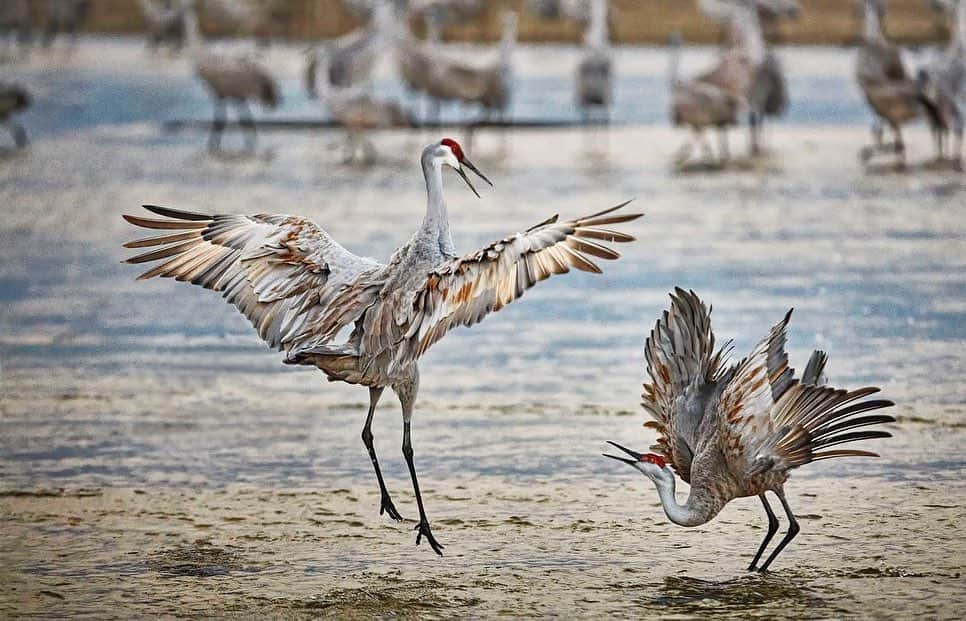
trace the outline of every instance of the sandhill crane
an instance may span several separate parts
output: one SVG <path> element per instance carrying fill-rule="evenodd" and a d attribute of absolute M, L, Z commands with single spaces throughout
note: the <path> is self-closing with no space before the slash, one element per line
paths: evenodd
<path fill-rule="evenodd" d="M 69 36 L 72 44 L 76 43 L 77 33 L 85 18 L 90 7 L 90 0 L 48 0 L 46 22 L 43 42 L 45 46 L 50 47 L 59 33 L 63 32 Z"/>
<path fill-rule="evenodd" d="M 942 161 L 944 157 L 944 143 L 949 134 L 953 133 L 954 143 L 951 150 L 951 159 L 958 168 L 962 169 L 962 145 L 966 108 L 966 47 L 966 0 L 948 0 L 948 3 L 941 3 L 936 8 L 953 13 L 954 19 L 954 27 L 947 47 L 942 54 L 920 70 L 917 79 L 922 97 L 928 104 L 927 109 L 932 113 L 927 115 L 934 136 L 937 161 Z"/>
<path fill-rule="evenodd" d="M 362 434 L 381 492 L 380 513 L 401 521 L 383 479 L 373 444 L 371 427 L 376 406 L 386 386 L 399 397 L 403 418 L 403 452 L 414 488 L 419 515 L 417 545 L 423 536 L 439 555 L 442 548 L 431 532 L 418 485 L 411 441 L 411 422 L 419 378 L 417 360 L 453 327 L 472 325 L 522 296 L 527 289 L 552 275 L 565 273 L 571 269 L 600 273 L 592 258 L 617 259 L 620 255 L 600 242 L 630 242 L 634 237 L 604 227 L 634 220 L 642 214 L 616 213 L 624 204 L 583 218 L 561 221 L 555 217 L 462 257 L 457 256 L 450 230 L 442 183 L 443 166 L 452 167 L 476 194 L 465 171 L 470 170 L 488 182 L 451 138 L 426 146 L 420 159 L 428 195 L 425 217 L 417 231 L 385 264 L 350 253 L 313 222 L 293 215 L 207 215 L 151 206 L 146 209 L 167 219 L 124 216 L 131 224 L 166 233 L 125 244 L 129 248 L 161 247 L 126 260 L 134 264 L 163 261 L 139 277 L 172 277 L 218 291 L 253 323 L 261 337 L 271 346 L 286 352 L 286 363 L 318 367 L 331 380 L 369 387 L 369 410 Z M 336 342 L 342 328 L 354 326 L 347 342 Z"/>
<path fill-rule="evenodd" d="M 31 103 L 31 98 L 27 90 L 16 84 L 0 82 L 0 124 L 6 124 L 18 149 L 26 147 L 29 141 L 25 129 L 13 119 L 15 114 L 28 108 Z"/>
<path fill-rule="evenodd" d="M 310 97 L 319 97 L 327 107 L 332 116 L 347 132 L 345 162 L 355 161 L 361 149 L 363 163 L 369 163 L 375 156 L 374 148 L 365 135 L 368 130 L 407 127 L 413 126 L 408 114 L 397 102 L 374 96 L 368 89 L 360 87 L 339 87 L 328 83 L 326 78 L 330 75 L 327 64 L 329 58 L 325 56 L 320 57 L 313 55 L 306 72 L 306 86 Z M 321 72 L 323 89 L 315 88 Z"/>
<path fill-rule="evenodd" d="M 608 26 L 608 0 L 592 0 L 590 22 L 585 32 L 582 53 L 577 69 L 577 102 L 586 121 L 592 108 L 602 109 L 609 118 L 609 110 L 613 97 L 613 89 L 612 60 L 609 47 Z"/>
<path fill-rule="evenodd" d="M 670 115 L 673 125 L 689 127 L 693 135 L 682 144 L 674 158 L 678 165 L 684 165 L 689 161 L 691 152 L 696 143 L 702 150 L 706 162 L 710 162 L 713 156 L 712 150 L 706 134 L 708 128 L 718 129 L 720 138 L 720 162 L 725 161 L 728 157 L 725 131 L 729 128 L 737 124 L 740 107 L 742 102 L 741 98 L 713 84 L 697 79 L 684 82 L 679 76 L 679 64 L 681 43 L 680 36 L 675 34 L 670 39 L 669 72 L 669 86 L 671 93 Z"/>
<path fill-rule="evenodd" d="M 347 87 L 369 82 L 376 61 L 386 49 L 393 36 L 395 13 L 394 4 L 389 0 L 383 0 L 375 3 L 366 26 L 328 42 L 323 49 L 311 52 L 316 56 L 326 56 L 329 69 L 328 82 L 337 87 Z"/>
<path fill-rule="evenodd" d="M 864 163 L 868 162 L 876 153 L 886 148 L 881 139 L 882 121 L 888 123 L 894 136 L 892 148 L 897 159 L 897 166 L 905 167 L 905 147 L 901 133 L 901 126 L 919 117 L 923 110 L 924 100 L 921 96 L 919 86 L 907 73 L 898 48 L 886 40 L 881 30 L 881 20 L 885 10 L 879 0 L 864 0 L 864 31 L 859 47 L 856 70 L 857 81 L 876 117 L 873 129 L 875 144 L 862 149 L 860 156 Z"/>
<path fill-rule="evenodd" d="M 752 155 L 758 155 L 760 151 L 760 134 L 765 117 L 780 117 L 786 112 L 788 104 L 788 90 L 783 68 L 778 57 L 765 43 L 764 35 L 767 27 L 773 30 L 780 18 L 797 17 L 799 10 L 798 4 L 791 0 L 753 0 L 752 5 L 757 16 L 757 27 L 754 22 L 746 25 L 734 24 L 735 19 L 748 19 L 747 14 L 731 12 L 725 4 L 736 0 L 699 0 L 699 6 L 708 17 L 725 22 L 729 46 L 741 46 L 744 29 L 757 28 L 758 32 L 756 39 L 760 39 L 763 47 L 762 61 L 753 76 L 747 96 L 750 150 Z"/>
<path fill-rule="evenodd" d="M 512 58 L 516 43 L 518 18 L 515 12 L 505 11 L 502 15 L 502 32 L 498 55 L 493 61 L 483 65 L 471 64 L 460 58 L 442 54 L 438 47 L 433 49 L 437 56 L 430 65 L 430 76 L 426 83 L 426 93 L 439 101 L 457 101 L 466 104 L 480 104 L 488 121 L 495 113 L 503 117 L 508 109 L 512 93 Z"/>
<path fill-rule="evenodd" d="M 791 310 L 745 358 L 729 368 L 725 361 L 730 345 L 716 349 L 709 310 L 694 292 L 676 288 L 669 311 L 665 311 L 645 342 L 644 351 L 650 381 L 643 384 L 642 405 L 653 419 L 644 425 L 661 434 L 651 453 L 642 454 L 610 442 L 633 458 L 609 456 L 633 466 L 654 482 L 667 517 L 676 524 L 690 527 L 710 522 L 731 499 L 759 496 L 769 520 L 768 531 L 748 569 L 764 572 L 800 530 L 782 489 L 792 469 L 817 460 L 853 456 L 878 456 L 868 451 L 848 449 L 827 450 L 833 446 L 859 440 L 891 437 L 888 432 L 877 430 L 850 431 L 865 426 L 894 422 L 894 417 L 881 414 L 857 416 L 893 405 L 892 401 L 866 398 L 880 390 L 872 386 L 850 391 L 824 386 L 825 354 L 816 350 L 800 380 L 795 378 L 784 349 Z M 778 497 L 790 522 L 787 534 L 759 568 L 758 562 L 779 526 L 765 495 L 769 490 Z M 675 499 L 675 472 L 690 485 L 690 497 L 682 506 Z"/>
<path fill-rule="evenodd" d="M 145 24 L 147 41 L 152 48 L 156 49 L 163 44 L 168 44 L 173 50 L 180 50 L 185 44 L 187 34 L 186 29 L 186 16 L 190 9 L 191 0 L 174 0 L 166 5 L 161 4 L 155 0 L 139 0 Z"/>
<path fill-rule="evenodd" d="M 22 53 L 33 37 L 30 17 L 30 6 L 27 0 L 6 0 L 0 3 L 0 35 L 15 41 Z M 7 46 L 13 44 L 8 42 Z"/>
<path fill-rule="evenodd" d="M 256 127 L 248 102 L 254 100 L 269 108 L 275 108 L 280 101 L 279 89 L 272 75 L 253 59 L 243 56 L 231 56 L 203 50 L 200 31 L 193 7 L 189 6 L 185 18 L 189 50 L 194 60 L 197 74 L 205 84 L 213 99 L 214 111 L 208 145 L 211 152 L 220 149 L 221 136 L 227 123 L 227 103 L 233 104 L 237 110 L 240 125 L 246 130 L 246 144 L 249 151 L 254 149 L 256 137 Z"/>

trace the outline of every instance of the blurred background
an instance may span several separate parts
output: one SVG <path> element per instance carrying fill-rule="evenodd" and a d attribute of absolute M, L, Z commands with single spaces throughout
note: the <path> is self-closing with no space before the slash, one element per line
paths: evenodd
<path fill-rule="evenodd" d="M 954 0 L 399 0 L 1 0 L 0 28 L 0 616 L 228 615 L 336 618 L 657 615 L 685 618 L 913 617 L 960 618 L 966 604 L 960 583 L 966 560 L 961 514 L 965 488 L 966 198 L 961 156 L 966 65 L 966 2 Z M 475 197 L 449 172 L 444 180 L 454 242 L 461 255 L 548 218 L 582 216 L 631 198 L 645 217 L 623 226 L 638 239 L 598 275 L 574 273 L 552 278 L 479 325 L 453 331 L 421 360 L 421 389 L 412 426 L 421 487 L 444 558 L 414 544 L 413 521 L 396 523 L 378 514 L 379 494 L 360 435 L 369 395 L 357 386 L 329 383 L 315 370 L 283 366 L 242 316 L 213 293 L 161 278 L 139 282 L 122 244 L 144 235 L 121 219 L 147 203 L 210 213 L 290 213 L 312 219 L 353 252 L 385 261 L 418 227 L 427 203 L 418 154 L 443 136 L 455 138 L 494 184 Z M 668 524 L 646 479 L 599 456 L 606 439 L 642 449 L 655 440 L 637 403 L 644 371 L 640 347 L 675 285 L 695 289 L 714 309 L 715 332 L 742 356 L 793 306 L 789 354 L 799 369 L 816 347 L 829 352 L 829 383 L 849 388 L 872 384 L 897 403 L 891 438 L 868 443 L 882 458 L 828 460 L 796 471 L 786 489 L 803 531 L 767 577 L 744 575 L 765 522 L 757 500 L 732 502 L 714 522 L 692 530 Z M 409 519 L 417 514 L 400 445 L 399 404 L 387 394 L 375 415 L 376 448 L 398 508 Z"/>

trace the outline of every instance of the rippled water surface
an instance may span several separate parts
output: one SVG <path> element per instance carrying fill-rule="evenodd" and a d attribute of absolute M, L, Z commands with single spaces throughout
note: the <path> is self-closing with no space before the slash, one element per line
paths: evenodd
<path fill-rule="evenodd" d="M 682 136 L 664 126 L 663 56 L 649 50 L 621 50 L 618 126 L 607 135 L 570 129 L 479 132 L 470 156 L 497 184 L 478 201 L 451 174 L 446 182 L 455 243 L 465 251 L 558 213 L 577 216 L 634 197 L 645 218 L 625 226 L 640 239 L 600 276 L 573 274 L 541 284 L 521 301 L 469 330 L 456 330 L 425 356 L 414 430 L 416 457 L 429 513 L 446 556 L 415 546 L 414 522 L 393 523 L 378 514 L 378 492 L 360 437 L 367 395 L 362 388 L 326 383 L 317 371 L 285 367 L 217 295 L 169 281 L 136 282 L 120 244 L 138 234 L 119 218 L 144 202 L 218 212 L 293 212 L 312 217 L 355 252 L 385 258 L 422 218 L 424 192 L 415 158 L 433 134 L 386 133 L 375 139 L 382 161 L 372 169 L 342 166 L 337 132 L 263 132 L 257 157 L 210 157 L 199 133 L 164 134 L 159 121 L 206 116 L 206 102 L 183 61 L 151 58 L 135 42 L 88 42 L 74 61 L 40 56 L 0 70 L 29 84 L 38 103 L 25 120 L 36 141 L 26 153 L 0 153 L 0 616 L 127 616 L 170 613 L 297 617 L 624 616 L 760 618 L 963 618 L 966 604 L 961 575 L 966 567 L 966 417 L 966 182 L 962 175 L 918 164 L 931 155 L 925 127 L 909 130 L 911 172 L 863 171 L 855 159 L 868 121 L 850 79 L 851 53 L 843 50 L 784 50 L 796 102 L 789 123 L 768 131 L 771 156 L 722 173 L 676 174 L 667 165 Z M 789 350 L 799 367 L 816 346 L 831 352 L 830 379 L 839 386 L 878 385 L 897 403 L 892 439 L 869 444 L 882 459 L 821 461 L 796 471 L 786 489 L 803 531 L 766 577 L 744 572 L 765 530 L 757 499 L 737 500 L 706 526 L 687 530 L 666 522 L 650 482 L 600 455 L 607 438 L 642 448 L 653 440 L 640 410 L 641 344 L 675 285 L 693 288 L 713 304 L 716 332 L 744 352 L 793 305 Z M 519 117 L 569 118 L 570 53 L 548 48 L 521 51 Z M 376 415 L 376 445 L 397 504 L 407 519 L 417 515 L 401 453 L 399 407 L 388 394 Z M 298 93 L 298 49 L 274 48 L 289 105 L 278 116 L 306 117 L 317 110 Z"/>

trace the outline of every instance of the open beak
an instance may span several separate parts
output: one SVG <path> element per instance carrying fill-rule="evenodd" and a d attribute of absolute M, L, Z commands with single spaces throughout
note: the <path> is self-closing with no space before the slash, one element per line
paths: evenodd
<path fill-rule="evenodd" d="M 634 459 L 629 459 L 604 453 L 603 456 L 611 458 L 620 461 L 629 465 L 633 465 L 640 461 L 643 455 L 642 454 L 627 448 L 614 442 L 608 441 L 608 443 L 624 452 L 625 453 L 634 457 Z"/>
<path fill-rule="evenodd" d="M 473 185 L 465 172 L 464 167 L 473 172 L 491 186 L 493 185 L 491 181 L 472 164 L 468 159 L 464 158 L 460 163 L 460 167 L 456 169 L 457 172 L 477 197 L 481 198 L 479 194 Z"/>

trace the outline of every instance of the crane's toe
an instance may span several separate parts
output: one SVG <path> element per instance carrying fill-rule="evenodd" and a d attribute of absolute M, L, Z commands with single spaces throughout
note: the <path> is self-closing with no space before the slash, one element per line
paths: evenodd
<path fill-rule="evenodd" d="M 418 532 L 416 542 L 417 546 L 421 543 L 421 538 L 425 536 L 427 541 L 431 547 L 438 555 L 442 556 L 442 550 L 444 546 L 437 541 L 431 531 L 428 521 L 421 521 L 415 528 Z"/>
<path fill-rule="evenodd" d="M 381 500 L 380 515 L 387 514 L 392 519 L 396 521 L 403 521 L 404 519 L 395 507 L 390 497 L 387 493 L 383 493 Z"/>

